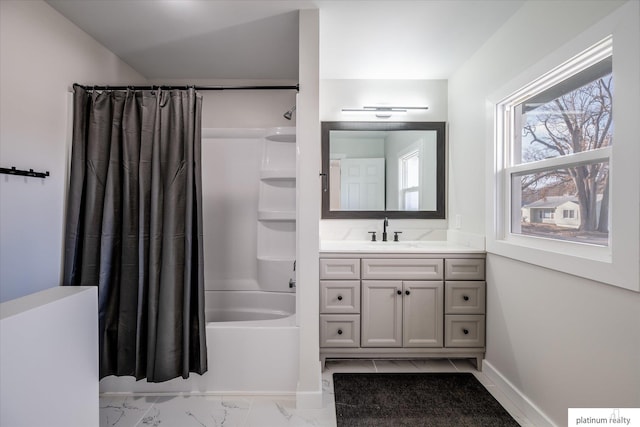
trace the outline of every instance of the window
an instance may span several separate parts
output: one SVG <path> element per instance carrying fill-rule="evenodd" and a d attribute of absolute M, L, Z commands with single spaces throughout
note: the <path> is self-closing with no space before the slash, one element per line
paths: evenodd
<path fill-rule="evenodd" d="M 554 210 L 552 209 L 541 209 L 539 213 L 539 219 L 553 219 L 554 217 Z"/>
<path fill-rule="evenodd" d="M 612 110 L 614 86 L 612 71 L 611 39 L 605 46 L 598 46 L 527 86 L 500 105 L 504 129 L 505 167 L 504 171 L 505 189 L 508 194 L 508 220 L 504 231 L 506 235 L 549 239 L 601 246 L 609 246 L 610 215 L 609 186 L 610 159 L 614 127 Z"/>
<path fill-rule="evenodd" d="M 419 210 L 420 170 L 420 163 L 419 150 L 415 150 L 407 154 L 400 158 L 400 198 L 400 205 L 403 210 L 414 211 Z"/>
<path fill-rule="evenodd" d="M 640 23 L 637 18 L 640 7 L 639 2 L 628 2 L 587 30 L 563 44 L 539 60 L 514 74 L 507 70 L 501 74 L 505 84 L 487 95 L 488 105 L 493 107 L 493 114 L 488 115 L 487 126 L 494 131 L 486 143 L 489 156 L 487 198 L 486 248 L 488 253 L 626 289 L 640 292 L 640 194 L 637 190 L 640 177 L 639 159 L 640 111 L 640 66 L 638 46 Z M 588 117 L 591 113 L 591 127 L 585 126 L 590 144 L 557 147 L 550 136 L 561 135 L 563 123 L 573 123 L 570 116 Z M 563 96 L 575 96 L 576 102 L 593 82 L 606 85 L 598 88 L 611 92 L 595 100 L 602 114 L 594 116 L 587 98 L 558 116 L 549 114 Z M 539 209 L 554 209 L 554 218 L 543 219 L 547 224 L 530 224 L 539 220 Z M 575 128 L 575 133 L 565 133 L 557 141 L 569 143 L 581 133 Z M 605 133 L 603 124 L 610 121 Z"/>

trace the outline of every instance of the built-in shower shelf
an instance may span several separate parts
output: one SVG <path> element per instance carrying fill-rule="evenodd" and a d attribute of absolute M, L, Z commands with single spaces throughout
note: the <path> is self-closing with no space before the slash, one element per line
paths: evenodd
<path fill-rule="evenodd" d="M 260 173 L 260 180 L 276 180 L 295 179 L 295 169 L 263 169 Z"/>
<path fill-rule="evenodd" d="M 257 220 L 257 279 L 262 290 L 284 292 L 296 292 L 293 284 L 295 280 L 296 226 L 296 142 L 295 127 L 278 127 L 265 130 L 262 161 L 259 175 L 260 179 Z"/>
<path fill-rule="evenodd" d="M 282 262 L 289 263 L 293 263 L 296 257 L 292 256 L 258 256 L 257 258 L 259 262 L 274 263 Z"/>
<path fill-rule="evenodd" d="M 260 210 L 258 213 L 258 220 L 263 221 L 290 221 L 296 219 L 295 215 L 295 211 L 288 211 L 266 210 Z"/>

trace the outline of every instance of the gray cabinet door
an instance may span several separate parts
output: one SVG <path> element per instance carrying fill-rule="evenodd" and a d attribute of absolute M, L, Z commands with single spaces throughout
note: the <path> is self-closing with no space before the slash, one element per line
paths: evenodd
<path fill-rule="evenodd" d="M 403 286 L 403 347 L 443 347 L 443 283 L 439 281 L 404 281 Z"/>
<path fill-rule="evenodd" d="M 362 328 L 361 347 L 402 347 L 402 281 L 380 280 L 362 280 L 362 303 L 361 324 Z"/>

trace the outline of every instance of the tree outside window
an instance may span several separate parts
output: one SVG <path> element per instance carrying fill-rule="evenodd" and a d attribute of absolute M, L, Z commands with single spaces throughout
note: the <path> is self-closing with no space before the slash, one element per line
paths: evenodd
<path fill-rule="evenodd" d="M 517 209 L 512 209 L 512 233 L 530 235 L 604 245 L 608 244 L 609 220 L 609 150 L 613 140 L 612 102 L 613 98 L 613 79 L 611 71 L 611 56 L 544 91 L 534 95 L 514 106 L 514 125 L 513 164 L 517 166 L 511 174 L 512 204 L 520 203 L 520 215 Z M 544 208 L 544 225 L 531 213 L 537 210 L 541 213 Z M 566 208 L 568 202 L 577 206 L 577 219 L 574 211 Z M 574 221 L 562 221 L 558 219 L 574 219 Z"/>

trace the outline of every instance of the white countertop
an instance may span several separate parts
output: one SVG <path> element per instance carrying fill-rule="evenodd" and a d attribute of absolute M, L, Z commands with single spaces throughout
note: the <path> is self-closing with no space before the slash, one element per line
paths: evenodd
<path fill-rule="evenodd" d="M 358 253 L 356 254 L 369 253 L 412 254 L 427 253 L 485 253 L 484 249 L 480 249 L 462 245 L 447 241 L 402 241 L 398 242 L 390 241 L 385 242 L 379 241 L 374 242 L 370 241 L 348 240 L 320 240 L 320 253 Z"/>

